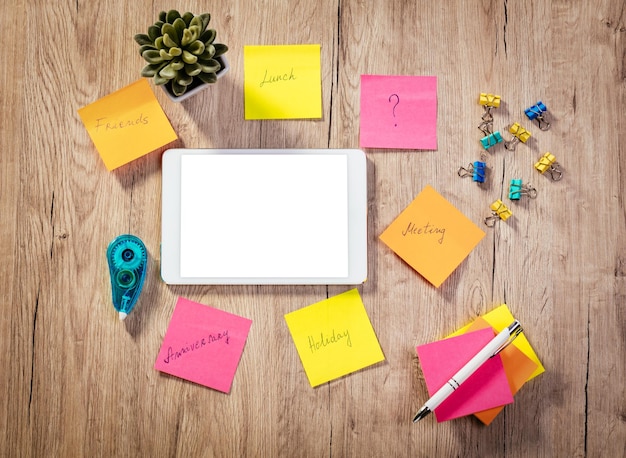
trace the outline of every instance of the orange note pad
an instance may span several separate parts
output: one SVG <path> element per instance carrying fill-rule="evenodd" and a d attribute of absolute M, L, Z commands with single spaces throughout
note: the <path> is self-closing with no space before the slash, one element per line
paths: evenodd
<path fill-rule="evenodd" d="M 420 193 L 387 228 L 380 236 L 381 240 L 433 285 L 438 288 L 468 255 L 486 234 L 443 197 L 432 186 L 426 186 Z"/>
<path fill-rule="evenodd" d="M 143 78 L 78 110 L 80 116 L 107 169 L 111 171 L 159 148 L 177 139 L 177 136 L 156 98 L 147 80 Z"/>

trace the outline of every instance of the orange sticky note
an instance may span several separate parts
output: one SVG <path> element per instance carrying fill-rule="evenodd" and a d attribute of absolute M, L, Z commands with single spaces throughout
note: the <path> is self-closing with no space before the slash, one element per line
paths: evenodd
<path fill-rule="evenodd" d="M 515 395 L 527 380 L 528 381 L 533 373 L 537 368 L 538 364 L 533 361 L 514 345 L 509 345 L 499 353 L 509 385 L 512 394 Z M 486 425 L 490 424 L 504 407 L 505 405 L 474 413 L 475 416 Z M 488 322 L 479 317 L 467 328 L 465 329 L 464 333 L 486 328 L 492 328 Z"/>
<path fill-rule="evenodd" d="M 443 282 L 458 266 L 485 235 L 484 232 L 430 186 L 426 186 L 420 193 L 387 228 L 380 236 L 381 240 L 412 267 L 436 287 L 440 286 Z"/>
<path fill-rule="evenodd" d="M 151 89 L 147 79 L 143 78 L 78 110 L 79 115 L 83 122 L 106 167 L 110 171 L 153 151 L 177 139 L 177 136 Z"/>

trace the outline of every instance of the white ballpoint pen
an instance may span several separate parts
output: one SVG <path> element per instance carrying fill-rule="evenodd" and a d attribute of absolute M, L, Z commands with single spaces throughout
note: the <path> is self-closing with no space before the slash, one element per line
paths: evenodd
<path fill-rule="evenodd" d="M 514 322 L 499 333 L 481 350 L 467 363 L 423 405 L 413 419 L 414 423 L 424 418 L 440 405 L 444 401 L 464 382 L 486 362 L 490 358 L 496 355 L 514 340 L 522 331 L 521 324 L 516 319 Z"/>

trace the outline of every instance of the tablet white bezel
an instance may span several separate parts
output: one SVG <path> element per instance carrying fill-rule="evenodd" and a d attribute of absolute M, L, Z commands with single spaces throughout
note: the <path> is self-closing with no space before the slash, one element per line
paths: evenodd
<path fill-rule="evenodd" d="M 339 284 L 354 285 L 364 283 L 367 275 L 367 181 L 366 160 L 364 152 L 357 149 L 169 149 L 162 156 L 162 234 L 161 257 L 161 277 L 166 284 L 202 284 L 225 285 L 269 284 L 276 285 L 301 284 Z M 218 154 L 275 155 L 279 154 L 292 155 L 306 154 L 311 155 L 343 155 L 347 158 L 348 208 L 348 275 L 344 277 L 323 276 L 319 277 L 251 277 L 247 276 L 237 277 L 181 277 L 181 172 L 182 156 L 191 154 L 210 155 Z"/>

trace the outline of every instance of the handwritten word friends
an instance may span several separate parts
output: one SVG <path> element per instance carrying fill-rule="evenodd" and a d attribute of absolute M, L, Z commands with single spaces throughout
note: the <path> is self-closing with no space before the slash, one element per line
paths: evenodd
<path fill-rule="evenodd" d="M 285 73 L 281 75 L 282 74 L 274 75 L 268 75 L 268 71 L 266 68 L 265 74 L 263 80 L 260 84 L 260 88 L 264 86 L 264 84 L 269 84 L 283 81 L 291 81 L 296 79 L 293 68 L 292 66 L 290 74 Z"/>
<path fill-rule="evenodd" d="M 95 127 L 97 132 L 102 128 L 105 132 L 113 130 L 121 129 L 129 127 L 148 124 L 148 117 L 141 113 L 139 117 L 135 120 L 109 121 L 104 121 L 108 119 L 105 117 L 97 118 Z"/>
<path fill-rule="evenodd" d="M 197 351 L 210 344 L 217 342 L 222 341 L 226 344 L 229 344 L 229 339 L 228 330 L 214 335 L 212 334 L 185 345 L 176 350 L 169 346 L 167 356 L 163 361 L 168 364 L 184 356 L 189 353 Z"/>
<path fill-rule="evenodd" d="M 444 239 L 446 228 L 439 228 L 429 224 L 428 222 L 423 226 L 417 226 L 414 222 L 409 222 L 408 226 L 402 233 L 403 236 L 412 235 L 420 235 L 441 234 L 441 237 L 437 240 L 439 244 L 442 244 Z"/>
<path fill-rule="evenodd" d="M 346 329 L 343 333 L 337 332 L 333 329 L 330 335 L 326 335 L 322 332 L 320 333 L 319 340 L 317 340 L 312 336 L 308 336 L 309 347 L 312 353 L 315 353 L 315 351 L 323 349 L 328 346 L 335 344 L 345 343 L 348 347 L 352 347 L 352 344 L 349 332 L 350 331 Z"/>

